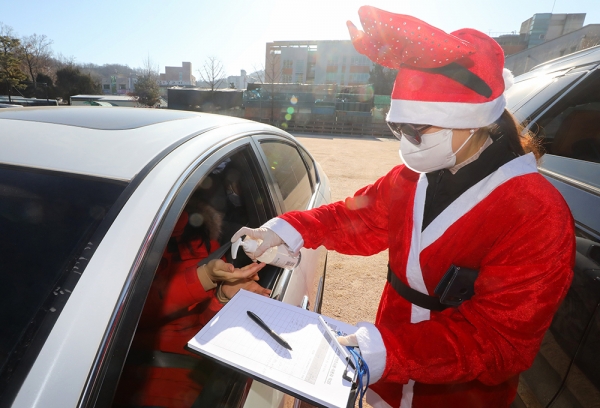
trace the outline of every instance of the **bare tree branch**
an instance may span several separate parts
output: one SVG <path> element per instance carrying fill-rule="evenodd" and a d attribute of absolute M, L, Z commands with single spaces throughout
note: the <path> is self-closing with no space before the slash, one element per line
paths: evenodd
<path fill-rule="evenodd" d="M 46 35 L 39 35 L 34 33 L 33 35 L 23 37 L 22 42 L 23 62 L 32 82 L 33 82 L 34 90 L 37 89 L 37 76 L 39 73 L 48 74 L 50 62 L 51 62 L 52 52 L 50 47 L 52 43 L 52 40 L 48 39 Z"/>
<path fill-rule="evenodd" d="M 209 57 L 204 63 L 202 69 L 198 69 L 197 71 L 201 80 L 209 87 L 211 91 L 219 88 L 222 83 L 225 79 L 223 64 L 219 60 L 214 57 Z"/>
<path fill-rule="evenodd" d="M 149 54 L 143 61 L 143 66 L 141 70 L 141 74 L 144 76 L 158 77 L 159 75 L 159 71 L 160 69 L 158 63 L 155 63 L 151 58 Z"/>

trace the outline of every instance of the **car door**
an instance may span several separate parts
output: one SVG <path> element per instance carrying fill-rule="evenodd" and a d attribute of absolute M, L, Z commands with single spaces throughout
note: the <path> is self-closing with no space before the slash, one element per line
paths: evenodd
<path fill-rule="evenodd" d="M 577 248 L 573 282 L 565 299 L 558 310 L 544 339 L 540 351 L 531 368 L 522 374 L 520 392 L 522 400 L 531 402 L 525 406 L 564 407 L 584 407 L 600 405 L 600 361 L 598 350 L 600 343 L 600 317 L 597 312 L 600 305 L 600 183 L 600 73 L 595 64 L 573 69 L 571 74 L 575 80 L 565 79 L 569 74 L 557 73 L 567 87 L 554 90 L 541 99 L 529 98 L 516 113 L 520 119 L 529 118 L 531 122 L 528 127 L 542 137 L 546 153 L 538 169 L 561 193 L 569 206 L 575 221 Z"/>
<path fill-rule="evenodd" d="M 213 152 L 208 158 L 191 164 L 187 175 L 179 185 L 173 186 L 173 195 L 165 199 L 163 210 L 157 216 L 151 240 L 137 271 L 137 276 L 124 288 L 121 304 L 116 312 L 113 327 L 109 329 L 104 349 L 99 352 L 97 363 L 90 374 L 89 386 L 82 398 L 81 406 L 90 407 L 112 406 L 115 390 L 119 391 L 120 379 L 125 378 L 121 371 L 130 364 L 139 364 L 140 353 L 129 347 L 135 342 L 136 331 L 140 317 L 144 312 L 145 302 L 156 272 L 176 224 L 185 206 L 201 194 L 212 207 L 224 213 L 222 233 L 218 241 L 222 246 L 229 242 L 230 236 L 241 226 L 257 227 L 277 214 L 276 204 L 273 200 L 250 137 L 242 137 Z M 203 360 L 198 368 L 202 374 L 202 390 L 195 401 L 200 406 L 214 406 L 237 407 L 242 405 L 251 386 L 250 378 L 207 360 Z M 272 289 L 279 278 L 276 273 L 263 275 L 261 270 L 259 283 Z M 230 181 L 238 182 L 237 199 L 233 198 L 227 187 Z M 239 256 L 236 263 L 251 263 L 250 259 Z M 155 364 L 144 360 L 144 364 Z"/>

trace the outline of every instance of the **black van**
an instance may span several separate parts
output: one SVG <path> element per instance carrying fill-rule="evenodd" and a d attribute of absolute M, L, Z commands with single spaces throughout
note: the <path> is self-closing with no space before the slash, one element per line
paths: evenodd
<path fill-rule="evenodd" d="M 518 394 L 512 407 L 538 407 L 567 408 L 600 406 L 600 263 L 600 45 L 538 65 L 530 71 L 515 78 L 515 84 L 506 93 L 509 108 L 529 129 L 543 138 L 546 153 L 538 170 L 562 193 L 575 219 L 577 250 L 574 280 L 547 333 L 532 367 L 521 375 Z"/>

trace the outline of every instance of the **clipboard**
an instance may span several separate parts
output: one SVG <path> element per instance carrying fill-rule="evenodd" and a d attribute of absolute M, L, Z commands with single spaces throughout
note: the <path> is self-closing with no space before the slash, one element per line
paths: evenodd
<path fill-rule="evenodd" d="M 255 380 L 263 383 L 315 406 L 329 408 L 353 408 L 357 392 L 357 373 L 351 367 L 319 323 L 319 314 L 243 290 L 240 290 L 188 343 L 188 350 L 205 356 L 219 363 L 242 373 Z M 288 350 L 279 344 L 246 315 L 248 310 L 253 312 L 290 344 L 292 351 Z M 329 327 L 345 334 L 355 333 L 357 327 L 323 316 Z"/>

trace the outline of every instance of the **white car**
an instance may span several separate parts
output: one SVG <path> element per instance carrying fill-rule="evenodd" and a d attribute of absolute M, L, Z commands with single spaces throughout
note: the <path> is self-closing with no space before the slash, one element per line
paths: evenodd
<path fill-rule="evenodd" d="M 0 299 L 0 407 L 110 407 L 152 280 L 177 220 L 191 196 L 212 183 L 212 204 L 226 215 L 220 243 L 225 244 L 242 223 L 254 228 L 282 212 L 312 208 L 330 202 L 329 182 L 324 172 L 298 141 L 278 128 L 237 118 L 172 110 L 92 107 L 1 109 L 0 113 L 0 277 L 4 293 Z M 268 266 L 260 272 L 260 285 L 273 289 L 271 296 L 287 303 L 319 311 L 325 274 L 326 249 L 302 250 L 300 263 L 293 271 Z M 207 362 L 207 370 L 197 406 L 269 407 L 282 405 L 283 394 L 217 364 Z M 233 167 L 240 186 L 236 205 L 231 206 L 218 175 Z M 250 262 L 243 255 L 235 261 L 243 265 Z M 237 217 L 227 217 L 234 207 Z"/>

